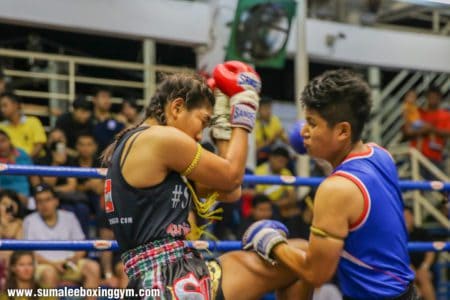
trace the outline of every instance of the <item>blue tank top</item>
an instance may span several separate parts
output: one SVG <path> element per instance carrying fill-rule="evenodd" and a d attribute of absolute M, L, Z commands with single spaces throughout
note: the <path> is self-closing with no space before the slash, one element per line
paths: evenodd
<path fill-rule="evenodd" d="M 121 158 L 126 142 L 129 138 L 133 139 L 148 127 L 138 127 L 125 134 L 120 140 L 112 156 L 111 163 L 106 176 L 105 187 L 105 209 L 108 221 L 114 232 L 117 241 L 122 252 L 156 240 L 168 238 L 184 239 L 186 234 L 190 233 L 190 226 L 187 220 L 191 202 L 191 195 L 181 175 L 176 172 L 170 172 L 160 184 L 146 188 L 134 188 L 126 182 L 122 174 L 121 166 L 127 158 L 129 152 L 127 149 L 133 147 L 133 140 L 130 140 L 130 145 L 126 150 L 125 156 L 121 164 Z M 145 168 L 151 168 L 151 166 L 141 166 Z"/>
<path fill-rule="evenodd" d="M 349 234 L 345 240 L 344 251 L 338 266 L 337 272 L 341 288 L 345 296 L 356 299 L 381 299 L 398 296 L 404 292 L 409 284 L 415 278 L 410 266 L 410 261 L 407 247 L 408 241 L 407 232 L 403 215 L 403 199 L 398 183 L 398 177 L 396 167 L 392 158 L 386 150 L 374 144 L 368 144 L 370 151 L 347 157 L 334 171 L 331 176 L 341 176 L 347 178 L 356 184 L 364 196 L 364 210 L 361 216 L 350 228 Z"/>

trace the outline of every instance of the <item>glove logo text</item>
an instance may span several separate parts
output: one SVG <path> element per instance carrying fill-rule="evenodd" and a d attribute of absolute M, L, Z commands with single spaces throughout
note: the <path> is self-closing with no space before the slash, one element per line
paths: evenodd
<path fill-rule="evenodd" d="M 256 76 L 255 74 L 249 72 L 239 73 L 237 84 L 245 89 L 253 89 L 258 92 L 259 92 L 261 88 L 261 84 L 259 80 Z"/>

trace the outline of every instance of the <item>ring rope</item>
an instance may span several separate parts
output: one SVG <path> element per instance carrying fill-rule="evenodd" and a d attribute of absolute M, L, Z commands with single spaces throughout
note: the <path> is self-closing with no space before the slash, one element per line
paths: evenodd
<path fill-rule="evenodd" d="M 119 250 L 117 241 L 113 240 L 94 240 L 72 241 L 61 241 L 39 240 L 0 240 L 0 251 L 5 250 L 53 250 L 96 251 Z M 223 252 L 243 249 L 241 241 L 213 241 L 199 240 L 197 241 L 186 241 L 188 246 L 196 249 Z M 450 251 L 450 242 L 436 241 L 438 242 L 412 242 L 408 243 L 408 250 L 411 252 L 422 252 L 431 251 L 435 252 Z"/>
<path fill-rule="evenodd" d="M 77 177 L 100 178 L 104 178 L 106 174 L 106 169 L 102 168 L 63 167 L 24 165 L 13 165 L 0 163 L 0 175 L 24 175 L 28 176 L 33 175 L 63 177 Z M 249 184 L 266 184 L 283 185 L 306 186 L 317 186 L 325 179 L 321 177 L 310 177 L 278 176 L 267 176 L 245 175 L 244 178 L 244 183 Z M 426 191 L 430 190 L 437 191 L 450 191 L 450 182 L 436 181 L 423 181 L 399 180 L 399 185 L 402 190 L 419 190 Z"/>

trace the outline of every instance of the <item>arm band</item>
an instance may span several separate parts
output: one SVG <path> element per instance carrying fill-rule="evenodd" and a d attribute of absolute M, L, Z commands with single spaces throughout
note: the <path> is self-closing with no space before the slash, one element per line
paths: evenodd
<path fill-rule="evenodd" d="M 201 154 L 202 150 L 202 146 L 201 145 L 197 143 L 197 149 L 194 157 L 191 163 L 181 175 L 183 176 L 187 176 L 191 174 L 195 167 L 197 166 L 200 159 Z"/>
<path fill-rule="evenodd" d="M 330 238 L 335 239 L 340 241 L 344 241 L 345 238 L 339 237 L 335 235 L 327 233 L 327 232 L 323 230 L 318 228 L 311 225 L 310 228 L 311 233 L 317 236 L 324 238 Z"/>

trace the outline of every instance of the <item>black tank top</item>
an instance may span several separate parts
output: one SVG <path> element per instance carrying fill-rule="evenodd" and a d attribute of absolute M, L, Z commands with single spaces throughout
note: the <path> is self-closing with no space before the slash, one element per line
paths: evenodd
<path fill-rule="evenodd" d="M 176 172 L 170 172 L 160 184 L 146 188 L 136 188 L 129 185 L 122 175 L 121 168 L 126 160 L 135 138 L 149 127 L 139 127 L 129 131 L 120 139 L 111 159 L 111 164 L 106 175 L 105 190 L 105 209 L 109 223 L 112 227 L 122 253 L 123 252 L 149 242 L 169 237 L 183 239 L 191 230 L 187 220 L 191 201 L 191 195 L 180 174 Z M 126 152 L 121 166 L 121 158 L 126 142 L 131 137 L 130 146 L 126 148 Z M 143 166 L 143 168 L 152 168 L 150 166 Z"/>

